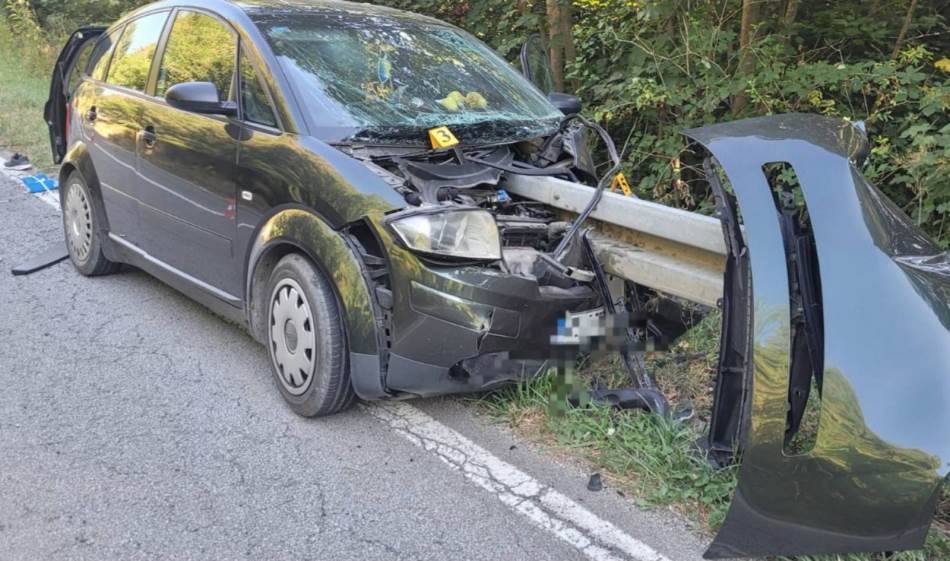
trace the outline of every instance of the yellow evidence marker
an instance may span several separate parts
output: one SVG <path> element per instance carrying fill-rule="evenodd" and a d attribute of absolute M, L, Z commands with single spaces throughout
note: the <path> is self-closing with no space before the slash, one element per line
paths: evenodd
<path fill-rule="evenodd" d="M 453 147 L 459 144 L 458 140 L 447 126 L 434 128 L 429 130 L 429 137 L 433 148 L 437 149 L 442 148 L 448 148 Z"/>
<path fill-rule="evenodd" d="M 633 196 L 633 191 L 623 172 L 619 172 L 615 177 L 611 185 L 611 191 L 615 192 L 618 185 L 625 196 Z"/>

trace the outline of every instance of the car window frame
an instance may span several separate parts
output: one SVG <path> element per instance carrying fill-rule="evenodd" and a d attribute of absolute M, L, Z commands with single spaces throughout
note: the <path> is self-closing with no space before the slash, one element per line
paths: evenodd
<path fill-rule="evenodd" d="M 104 33 L 96 42 L 94 49 L 98 48 L 99 44 L 103 41 L 110 39 L 113 41 L 107 52 L 102 55 L 105 60 L 104 74 L 108 78 L 108 73 L 111 67 L 113 57 L 118 40 L 125 31 L 126 23 L 123 23 L 112 29 Z M 95 67 L 94 61 L 91 59 L 84 70 L 84 78 L 100 85 L 109 85 L 105 80 L 96 78 L 93 74 Z"/>
<path fill-rule="evenodd" d="M 241 36 L 238 43 L 238 55 L 236 76 L 237 80 L 237 92 L 239 112 L 238 118 L 243 125 L 252 129 L 277 136 L 284 134 L 285 129 L 275 98 L 261 69 L 262 64 L 256 58 L 244 45 L 250 42 Z M 267 96 L 271 111 L 276 123 L 276 127 L 251 121 L 246 118 L 243 97 L 243 78 L 241 72 L 241 62 L 245 55 L 259 83 Z"/>
<path fill-rule="evenodd" d="M 239 67 L 241 36 L 237 29 L 227 20 L 220 15 L 212 11 L 198 7 L 181 7 L 173 10 L 159 43 L 150 73 L 145 95 L 152 100 L 167 104 L 164 97 L 155 95 L 157 87 L 158 77 L 166 52 L 168 42 L 174 29 L 174 24 L 180 14 L 184 12 L 196 13 L 212 17 L 224 26 L 232 35 L 235 46 L 235 55 L 232 61 L 232 77 L 231 90 L 227 95 L 229 102 L 232 95 L 236 96 L 240 94 L 237 85 L 239 81 Z M 209 117 L 217 117 L 210 115 L 203 115 Z"/>
<path fill-rule="evenodd" d="M 92 56 L 95 52 L 102 38 L 100 37 L 93 41 L 88 41 L 80 47 L 75 56 L 75 61 L 63 77 L 63 81 L 64 91 L 66 91 L 68 98 L 72 98 L 87 78 L 87 69 L 92 62 Z M 89 58 L 83 66 L 78 64 L 81 57 L 84 51 L 89 51 Z M 74 77 L 76 82 L 74 87 L 70 87 Z"/>
<path fill-rule="evenodd" d="M 96 61 L 106 59 L 106 75 L 108 75 L 108 67 L 112 65 L 112 53 L 115 49 L 115 42 L 114 40 L 108 51 L 102 53 L 102 57 L 94 61 L 90 53 L 89 58 L 82 70 L 82 80 L 95 80 L 92 73 L 96 68 Z M 115 35 L 119 28 L 104 31 L 101 36 L 92 43 L 92 52 L 95 53 L 99 46 L 104 41 L 108 40 Z M 125 31 L 125 26 L 122 26 L 121 30 Z"/>
<path fill-rule="evenodd" d="M 166 33 L 175 10 L 167 8 L 157 9 L 140 14 L 122 23 L 121 27 L 121 31 L 117 36 L 116 40 L 110 51 L 110 59 L 108 65 L 105 69 L 105 78 L 100 80 L 101 84 L 112 89 L 137 96 L 147 96 L 147 92 L 149 88 L 152 75 L 155 67 L 155 63 L 162 39 Z M 162 32 L 156 45 L 156 50 L 151 61 L 144 91 L 140 91 L 126 86 L 110 83 L 109 78 L 114 63 L 118 44 L 119 44 L 130 24 L 142 19 L 160 13 L 166 13 L 166 20 Z"/>

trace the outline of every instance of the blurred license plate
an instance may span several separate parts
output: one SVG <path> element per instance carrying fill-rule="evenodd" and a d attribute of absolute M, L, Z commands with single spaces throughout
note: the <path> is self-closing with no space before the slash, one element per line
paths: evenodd
<path fill-rule="evenodd" d="M 580 312 L 566 312 L 565 317 L 558 320 L 557 333 L 551 337 L 551 345 L 579 345 L 588 342 L 591 338 L 602 337 L 607 334 L 606 313 L 603 307 Z"/>

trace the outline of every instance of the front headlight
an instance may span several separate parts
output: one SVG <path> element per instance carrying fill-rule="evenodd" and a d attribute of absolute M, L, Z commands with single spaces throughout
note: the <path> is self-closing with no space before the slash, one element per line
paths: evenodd
<path fill-rule="evenodd" d="M 485 260 L 498 260 L 502 257 L 499 231 L 493 216 L 487 211 L 476 209 L 454 209 L 450 210 L 424 211 L 400 218 L 396 217 L 389 223 L 406 246 L 415 251 L 428 254 L 462 259 Z"/>

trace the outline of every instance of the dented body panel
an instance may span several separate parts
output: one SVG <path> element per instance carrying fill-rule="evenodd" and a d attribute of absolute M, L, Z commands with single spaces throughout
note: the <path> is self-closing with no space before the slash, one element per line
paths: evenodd
<path fill-rule="evenodd" d="M 742 439 L 743 454 L 736 497 L 717 539 L 707 553 L 708 558 L 916 549 L 924 545 L 941 485 L 950 471 L 950 272 L 947 255 L 918 231 L 901 211 L 866 180 L 859 170 L 868 141 L 852 124 L 817 116 L 788 115 L 717 125 L 685 132 L 711 152 L 731 181 L 742 213 L 752 272 L 752 351 L 748 367 L 750 398 Z M 798 176 L 813 227 L 820 267 L 824 330 L 824 367 L 819 426 L 814 449 L 803 455 L 789 455 L 784 448 L 791 363 L 789 278 L 786 255 L 777 212 L 762 166 L 777 162 L 788 162 Z"/>

